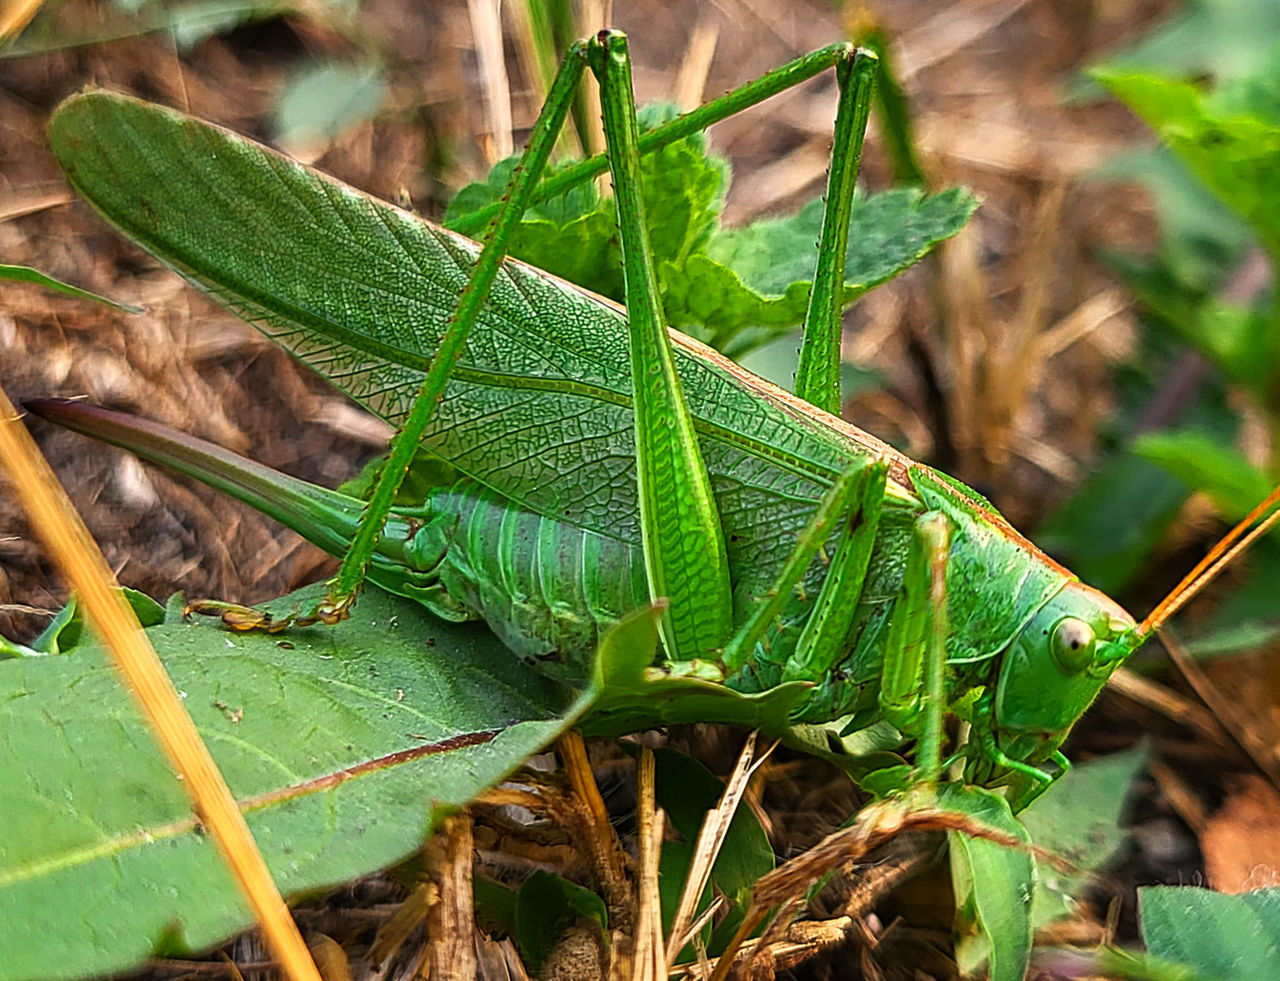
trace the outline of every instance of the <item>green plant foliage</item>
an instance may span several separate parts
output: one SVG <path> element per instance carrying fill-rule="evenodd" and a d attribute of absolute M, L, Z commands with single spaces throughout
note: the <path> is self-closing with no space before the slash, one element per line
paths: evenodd
<path fill-rule="evenodd" d="M 729 178 L 728 162 L 708 150 L 705 138 L 699 133 L 642 159 L 647 224 L 666 314 L 671 323 L 738 357 L 804 320 L 816 259 L 813 247 L 820 234 L 822 200 L 814 199 L 792 217 L 763 220 L 741 229 L 721 229 L 719 219 Z M 959 187 L 930 196 L 909 187 L 858 198 L 851 219 L 846 272 L 846 303 L 911 266 L 939 242 L 959 232 L 977 207 L 977 199 Z M 612 201 L 602 198 L 591 184 L 531 208 L 513 240 L 512 255 L 617 301 L 622 299 L 621 262 Z M 517 157 L 497 163 L 485 180 L 460 189 L 445 214 L 448 222 L 492 204 L 505 190 Z M 660 106 L 642 110 L 642 125 L 652 127 L 670 117 L 671 109 Z"/>
<path fill-rule="evenodd" d="M 991 981 L 1022 981 L 1031 951 L 1031 885 L 1033 881 L 1033 862 L 1030 851 L 957 832 L 948 832 L 950 866 L 961 931 L 956 954 L 962 973 L 974 973 L 985 961 Z M 1013 815 L 1005 798 L 984 789 L 950 784 L 938 788 L 938 807 L 956 812 L 1026 845 L 1031 842 L 1026 828 Z"/>
<path fill-rule="evenodd" d="M 803 321 L 816 260 L 812 246 L 820 234 L 823 201 L 814 198 L 792 217 L 762 220 L 744 228 L 721 230 L 709 241 L 705 256 L 692 257 L 682 270 L 664 270 L 667 308 L 674 324 L 696 324 L 710 331 L 713 338 L 731 339 L 742 326 L 791 327 Z M 901 272 L 927 254 L 937 243 L 958 233 L 978 206 L 978 200 L 962 188 L 954 188 L 930 196 L 914 188 L 901 188 L 856 198 L 852 211 L 845 274 L 846 303 Z"/>
<path fill-rule="evenodd" d="M 401 860 L 420 846 L 440 815 L 464 804 L 558 735 L 586 705 L 589 695 L 571 704 L 565 692 L 514 659 L 482 627 L 427 620 L 413 602 L 368 589 L 349 620 L 336 628 L 292 631 L 287 641 L 263 634 L 230 634 L 217 626 L 170 623 L 148 631 L 233 792 L 246 808 L 249 824 L 283 893 L 293 895 L 334 885 Z M 5 738 L 0 741 L 0 911 L 0 977 L 8 981 L 80 977 L 126 970 L 149 956 L 197 951 L 253 923 L 214 845 L 191 815 L 190 804 L 116 673 L 94 646 L 67 655 L 0 662 L 0 702 L 5 703 Z M 324 587 L 312 587 L 278 601 L 277 609 L 313 604 Z M 53 946 L 31 940 L 57 937 Z"/>
<path fill-rule="evenodd" d="M 526 967 L 536 975 L 541 970 L 561 937 L 568 928 L 582 922 L 595 924 L 599 931 L 599 940 L 603 943 L 608 935 L 608 915 L 604 901 L 594 893 L 557 875 L 537 869 L 517 890 L 513 912 L 514 935 Z"/>
<path fill-rule="evenodd" d="M 1072 769 L 1019 815 L 1034 845 L 1069 864 L 1070 870 L 1037 859 L 1031 918 L 1033 929 L 1075 912 L 1075 898 L 1094 872 L 1118 851 L 1126 835 L 1119 823 L 1131 783 L 1145 765 L 1149 754 L 1145 746 L 1099 758 Z"/>
<path fill-rule="evenodd" d="M 761 730 L 768 735 L 782 736 L 788 732 L 790 711 L 811 687 L 807 682 L 786 683 L 759 694 L 741 694 L 715 680 L 670 676 L 653 667 L 658 640 L 657 623 L 662 607 L 655 605 L 627 616 L 606 637 L 595 660 L 592 690 L 595 696 L 591 712 L 578 723 L 586 735 L 614 736 L 656 726 L 692 722 L 718 722 Z"/>
<path fill-rule="evenodd" d="M 1275 39 L 1280 33 L 1280 7 L 1271 0 L 1184 0 L 1178 13 L 1137 42 L 1111 55 L 1105 63 L 1110 70 L 1184 76 L 1209 75 L 1226 81 L 1252 75 L 1275 58 Z"/>
<path fill-rule="evenodd" d="M 1189 486 L 1207 493 L 1219 509 L 1231 520 L 1238 520 L 1266 496 L 1272 486 L 1267 476 L 1239 452 L 1199 430 L 1144 434 L 1135 441 L 1134 450 L 1139 456 L 1157 464 Z"/>
<path fill-rule="evenodd" d="M 728 903 L 728 916 L 717 926 L 716 936 L 726 941 L 737 927 L 748 905 L 755 881 L 775 868 L 775 857 L 766 832 L 752 808 L 742 805 L 737 809 L 726 833 L 711 874 L 711 883 L 725 896 Z M 689 846 L 695 844 L 706 814 L 716 807 L 725 789 L 724 783 L 698 761 L 672 749 L 655 749 L 657 803 L 664 810 L 671 825 Z M 674 900 L 669 909 L 664 901 L 664 925 L 670 926 L 692 855 L 690 849 L 679 852 L 686 859 L 682 872 L 675 862 L 678 853 L 672 853 L 673 888 Z M 708 952 L 715 957 L 721 950 L 713 945 Z M 710 899 L 708 894 L 697 910 L 702 910 Z M 664 858 L 670 843 L 664 845 Z"/>
<path fill-rule="evenodd" d="M 1139 889 L 1139 914 L 1142 937 L 1147 950 L 1155 956 L 1192 968 L 1202 976 L 1220 981 L 1257 981 L 1262 978 L 1280 977 L 1280 889 L 1267 889 L 1236 895 L 1228 895 L 1189 886 L 1157 886 Z"/>
<path fill-rule="evenodd" d="M 1227 89 L 1209 95 L 1194 84 L 1156 76 L 1098 69 L 1093 74 L 1112 92 L 1132 108 L 1214 193 L 1251 224 L 1273 257 L 1280 257 L 1280 122 L 1268 112 L 1266 116 L 1256 114 L 1267 87 L 1261 84 L 1234 91 Z"/>
<path fill-rule="evenodd" d="M 118 302 L 106 297 L 67 283 L 27 266 L 0 264 L 0 280 L 30 283 L 71 296 L 103 304 L 128 313 L 138 314 L 143 312 L 142 307 Z"/>
<path fill-rule="evenodd" d="M 1070 567 L 1084 580 L 1113 596 L 1134 579 L 1153 550 L 1165 536 L 1189 494 L 1189 489 L 1167 472 L 1127 451 L 1112 456 L 1076 490 L 1074 494 L 1047 518 L 1035 535 L 1037 542 L 1052 554 L 1069 557 Z"/>
<path fill-rule="evenodd" d="M 318 152 L 347 130 L 375 115 L 386 97 L 386 86 L 377 67 L 372 65 L 355 66 L 342 62 L 329 60 L 317 62 L 294 74 L 277 98 L 274 111 L 273 128 L 277 144 L 291 154 Z"/>

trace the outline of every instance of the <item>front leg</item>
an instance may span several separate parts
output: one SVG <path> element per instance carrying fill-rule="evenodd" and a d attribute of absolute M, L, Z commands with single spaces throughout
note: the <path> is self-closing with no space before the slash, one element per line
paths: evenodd
<path fill-rule="evenodd" d="M 941 773 L 942 722 L 946 707 L 946 576 L 951 526 L 940 512 L 928 512 L 917 519 L 900 592 L 892 611 L 885 647 L 879 702 L 884 718 L 903 733 L 917 737 L 915 780 L 923 785 L 935 785 Z"/>

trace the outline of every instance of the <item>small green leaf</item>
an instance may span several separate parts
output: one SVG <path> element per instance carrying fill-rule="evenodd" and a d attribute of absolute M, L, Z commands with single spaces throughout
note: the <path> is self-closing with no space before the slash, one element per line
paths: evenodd
<path fill-rule="evenodd" d="M 142 307 L 118 302 L 106 297 L 67 283 L 27 266 L 0 264 L 0 279 L 35 284 L 71 296 L 103 304 L 128 313 L 137 314 L 144 312 Z"/>
<path fill-rule="evenodd" d="M 1040 546 L 1062 560 L 1085 581 L 1110 594 L 1117 594 L 1140 570 L 1151 550 L 1161 541 L 1190 493 L 1186 485 L 1159 467 L 1129 452 L 1121 452 L 1107 461 L 1098 472 L 1090 475 L 1071 497 L 1051 513 L 1033 537 Z"/>
<path fill-rule="evenodd" d="M 395 863 L 419 848 L 440 815 L 467 802 L 557 736 L 585 705 L 517 661 L 478 625 L 452 625 L 425 617 L 415 603 L 368 588 L 350 620 L 332 629 L 294 630 L 285 635 L 235 634 L 207 624 L 168 624 L 148 631 L 238 801 L 281 889 L 287 895 L 321 889 Z M 192 818 L 190 803 L 116 673 L 97 650 L 85 647 L 73 656 L 0 661 L 0 704 L 5 704 L 5 737 L 0 746 L 0 948 L 0 978 L 9 981 L 81 977 L 126 971 L 152 955 L 199 950 L 253 923 L 215 845 Z M 310 608 L 323 594 L 322 585 L 283 598 L 283 608 Z M 57 937 L 54 945 L 31 942 L 39 937 Z"/>
<path fill-rule="evenodd" d="M 83 619 L 76 596 L 73 592 L 64 606 L 33 643 L 34 650 L 46 654 L 57 654 L 66 653 L 90 639 L 85 633 Z M 144 628 L 157 626 L 165 622 L 165 609 L 149 596 L 131 588 L 122 587 L 123 594 Z"/>
<path fill-rule="evenodd" d="M 1126 835 L 1119 822 L 1131 782 L 1144 766 L 1149 755 L 1145 746 L 1132 750 L 1103 757 L 1073 768 L 1019 815 L 1036 846 L 1066 860 L 1076 871 L 1066 872 L 1050 863 L 1038 862 L 1032 905 L 1032 926 L 1037 928 L 1075 911 L 1073 901 L 1094 871 L 1103 865 L 1121 846 Z"/>
<path fill-rule="evenodd" d="M 1133 447 L 1136 454 L 1156 464 L 1192 489 L 1205 492 L 1228 517 L 1235 519 L 1242 517 L 1268 494 L 1272 485 L 1267 475 L 1244 458 L 1240 452 L 1198 429 L 1146 434 L 1136 440 Z"/>
<path fill-rule="evenodd" d="M 1034 869 L 1031 852 L 949 831 L 951 873 L 960 920 L 972 930 L 959 938 L 956 957 L 963 974 L 973 973 L 985 960 L 991 981 L 1023 981 L 1031 949 L 1031 905 Z M 1030 838 L 1024 827 L 1012 814 L 1003 796 L 978 788 L 949 783 L 939 789 L 938 806 L 961 814 L 1010 837 L 1029 844 Z"/>
<path fill-rule="evenodd" d="M 1223 981 L 1254 981 L 1258 979 L 1280 977 L 1280 889 L 1267 889 L 1235 895 L 1226 895 L 1190 886 L 1155 886 L 1138 889 L 1140 927 L 1146 948 L 1153 955 L 1191 967 L 1205 976 Z"/>
<path fill-rule="evenodd" d="M 766 735 L 781 736 L 787 732 L 791 710 L 812 686 L 802 681 L 779 686 L 758 694 L 741 694 L 714 679 L 668 675 L 651 666 L 655 663 L 658 638 L 657 625 L 662 607 L 655 605 L 628 615 L 605 636 L 595 662 L 592 690 L 597 694 L 590 712 L 578 724 L 588 736 L 613 736 L 656 726 L 692 722 L 716 722 L 763 730 Z"/>
<path fill-rule="evenodd" d="M 516 895 L 514 913 L 515 938 L 526 965 L 535 974 L 541 970 L 547 959 L 566 930 L 583 920 L 596 924 L 600 932 L 599 939 L 603 943 L 608 934 L 608 916 L 604 901 L 593 892 L 550 872 L 537 870 L 523 883 Z"/>
<path fill-rule="evenodd" d="M 1188 0 L 1179 5 L 1178 12 L 1128 47 L 1110 56 L 1105 64 L 1108 69 L 1183 75 L 1211 75 L 1223 80 L 1249 76 L 1274 59 L 1275 39 L 1280 33 L 1280 6 L 1272 0 Z"/>
<path fill-rule="evenodd" d="M 386 97 L 386 87 L 376 66 L 358 67 L 333 61 L 315 63 L 293 76 L 280 94 L 274 112 L 275 140 L 281 148 L 294 155 L 314 155 L 347 130 L 375 115 Z"/>

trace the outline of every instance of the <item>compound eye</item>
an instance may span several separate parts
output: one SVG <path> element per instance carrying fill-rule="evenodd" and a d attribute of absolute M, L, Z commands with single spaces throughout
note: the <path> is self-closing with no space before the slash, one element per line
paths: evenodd
<path fill-rule="evenodd" d="M 1096 646 L 1096 638 L 1093 628 L 1085 621 L 1072 617 L 1065 617 L 1055 625 L 1050 643 L 1052 656 L 1060 668 L 1067 674 L 1079 674 L 1092 664 Z"/>

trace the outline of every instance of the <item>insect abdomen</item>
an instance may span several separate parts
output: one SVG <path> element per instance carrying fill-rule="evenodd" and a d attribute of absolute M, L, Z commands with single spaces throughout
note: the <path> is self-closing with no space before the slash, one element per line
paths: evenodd
<path fill-rule="evenodd" d="M 606 630 L 627 613 L 649 602 L 641 550 L 636 546 L 523 509 L 472 481 L 463 481 L 432 492 L 429 502 L 433 525 L 447 537 L 438 572 L 441 583 L 452 598 L 479 614 L 510 649 L 523 658 L 537 661 L 541 672 L 574 684 L 586 681 L 589 659 Z"/>

